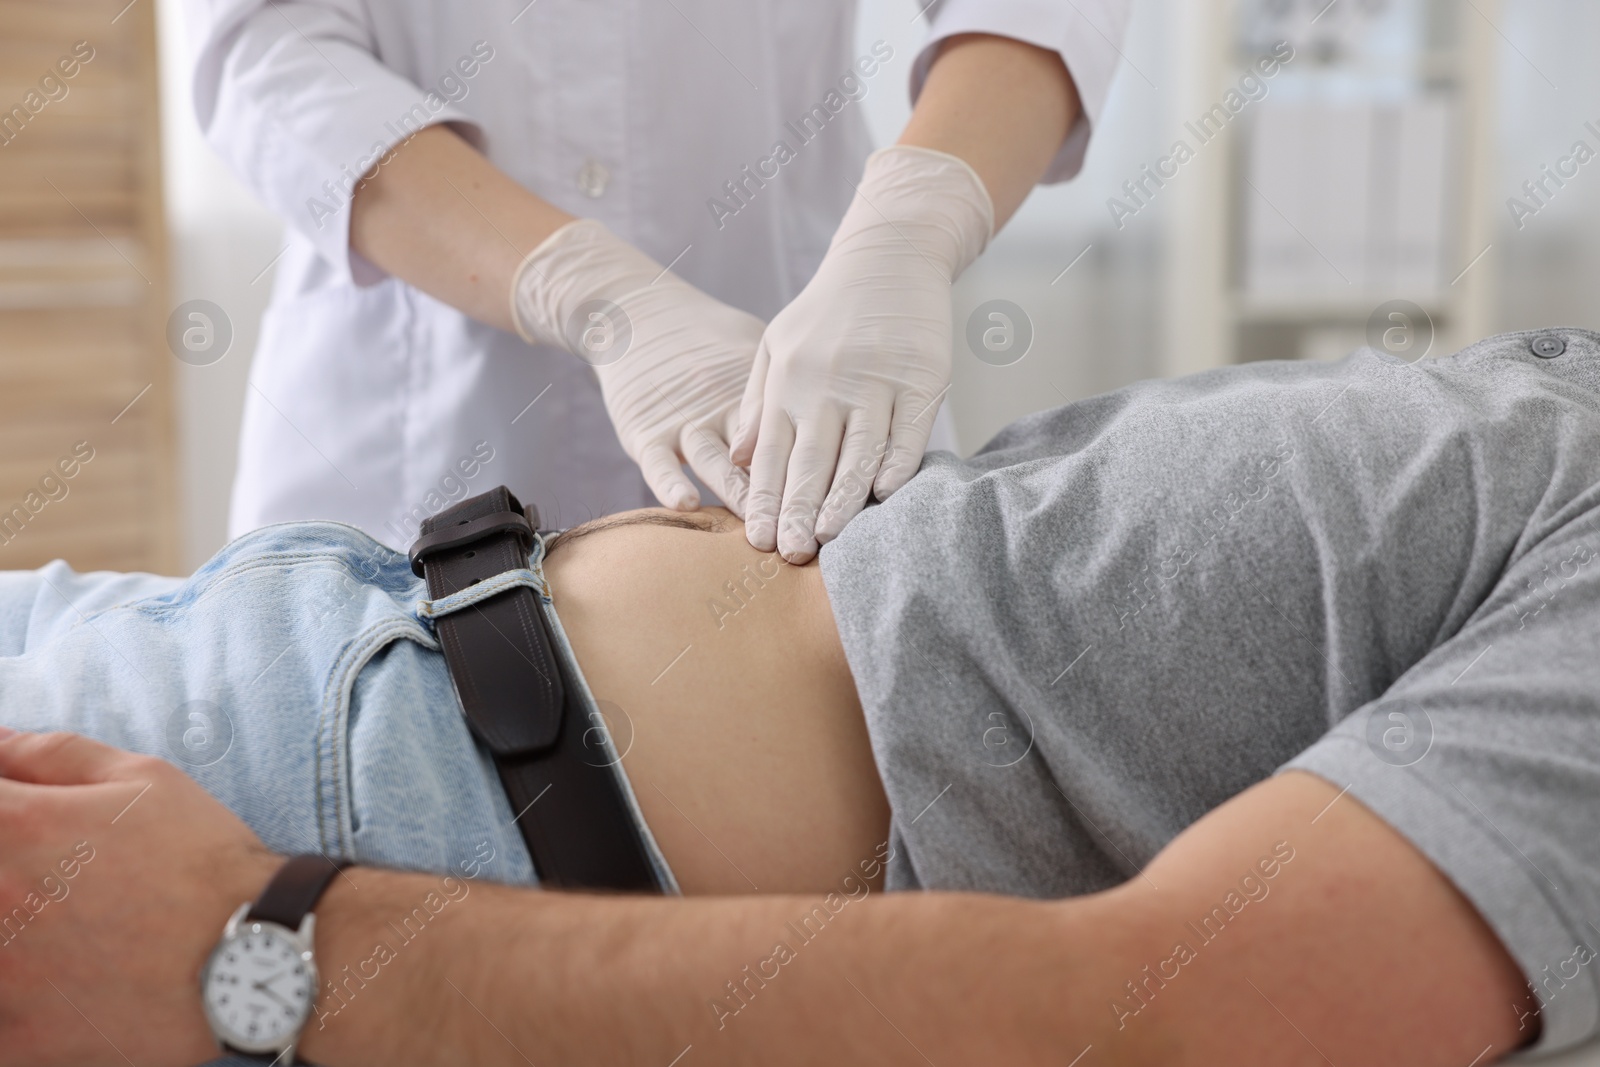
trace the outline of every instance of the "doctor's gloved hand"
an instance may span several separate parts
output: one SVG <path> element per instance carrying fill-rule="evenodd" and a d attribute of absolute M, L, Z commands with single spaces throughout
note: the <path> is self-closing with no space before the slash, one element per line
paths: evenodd
<path fill-rule="evenodd" d="M 683 471 L 684 462 L 737 514 L 743 514 L 748 486 L 748 474 L 731 460 L 729 446 L 743 390 L 765 325 L 759 319 L 708 296 L 616 236 L 597 220 L 579 219 L 559 229 L 527 256 L 518 271 L 511 292 L 512 318 L 525 341 L 559 346 L 594 366 L 608 410 L 621 443 L 662 505 L 688 511 L 700 506 L 699 492 Z"/>
<path fill-rule="evenodd" d="M 961 158 L 929 149 L 898 145 L 870 156 L 856 194 L 811 282 L 767 327 L 742 402 L 731 456 L 750 468 L 750 490 L 744 515 L 749 543 L 766 552 L 775 548 L 792 563 L 806 562 L 862 509 L 871 490 L 881 501 L 902 486 L 917 470 L 951 376 L 951 284 L 987 245 L 993 230 L 993 205 L 980 177 Z"/>

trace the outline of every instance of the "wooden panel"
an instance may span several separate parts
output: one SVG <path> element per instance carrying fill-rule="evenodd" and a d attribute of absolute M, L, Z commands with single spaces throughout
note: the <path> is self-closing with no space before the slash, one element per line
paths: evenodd
<path fill-rule="evenodd" d="M 159 126 L 153 0 L 0 0 L 0 568 L 11 570 L 63 557 L 79 568 L 171 570 L 178 556 L 171 362 L 163 336 L 169 296 L 159 166 Z"/>

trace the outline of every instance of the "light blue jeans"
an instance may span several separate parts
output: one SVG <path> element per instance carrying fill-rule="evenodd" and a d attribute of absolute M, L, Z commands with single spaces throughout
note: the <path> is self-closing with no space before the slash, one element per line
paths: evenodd
<path fill-rule="evenodd" d="M 533 884 L 534 869 L 491 760 L 473 741 L 430 622 L 490 592 L 430 601 L 406 558 L 349 526 L 315 521 L 266 527 L 233 542 L 187 580 L 140 574 L 76 573 L 59 561 L 32 572 L 0 573 L 0 724 L 27 731 L 67 730 L 176 763 L 252 828 L 268 847 L 281 854 L 316 852 L 366 865 L 447 873 L 470 869 L 488 881 Z M 545 617 L 594 722 L 594 703 L 545 594 Z M 541 544 L 536 544 L 527 571 L 509 572 L 500 583 L 529 584 L 544 594 Z M 625 785 L 609 735 L 590 729 Z M 645 828 L 647 842 L 663 872 L 665 864 Z"/>

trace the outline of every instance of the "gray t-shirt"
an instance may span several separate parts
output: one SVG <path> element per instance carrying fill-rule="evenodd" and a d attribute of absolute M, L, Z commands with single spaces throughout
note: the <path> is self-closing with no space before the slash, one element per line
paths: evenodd
<path fill-rule="evenodd" d="M 1205 812 L 1285 766 L 1306 769 L 1344 787 L 1413 842 L 1473 901 L 1543 997 L 1541 1050 L 1567 1046 L 1597 1031 L 1600 894 L 1600 564 L 1600 334 L 1561 329 L 1491 338 L 1450 357 L 1412 365 L 1369 349 L 1334 363 L 1263 362 L 1130 387 L 1019 420 L 968 461 L 931 453 L 918 476 L 888 501 L 859 515 L 820 559 L 892 807 L 897 853 L 889 888 L 977 890 L 1047 898 L 1096 891 L 1124 881 Z"/>

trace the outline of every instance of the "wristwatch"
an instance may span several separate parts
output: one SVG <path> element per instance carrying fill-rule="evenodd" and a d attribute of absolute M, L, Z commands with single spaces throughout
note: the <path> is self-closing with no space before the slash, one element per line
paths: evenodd
<path fill-rule="evenodd" d="M 313 1010 L 319 987 L 313 941 L 315 918 L 311 911 L 331 880 L 345 865 L 319 854 L 294 856 L 282 866 L 254 904 L 242 904 L 228 922 L 200 977 L 202 1004 L 210 1029 L 223 1050 L 267 1063 L 296 1064 L 295 1049 Z"/>

